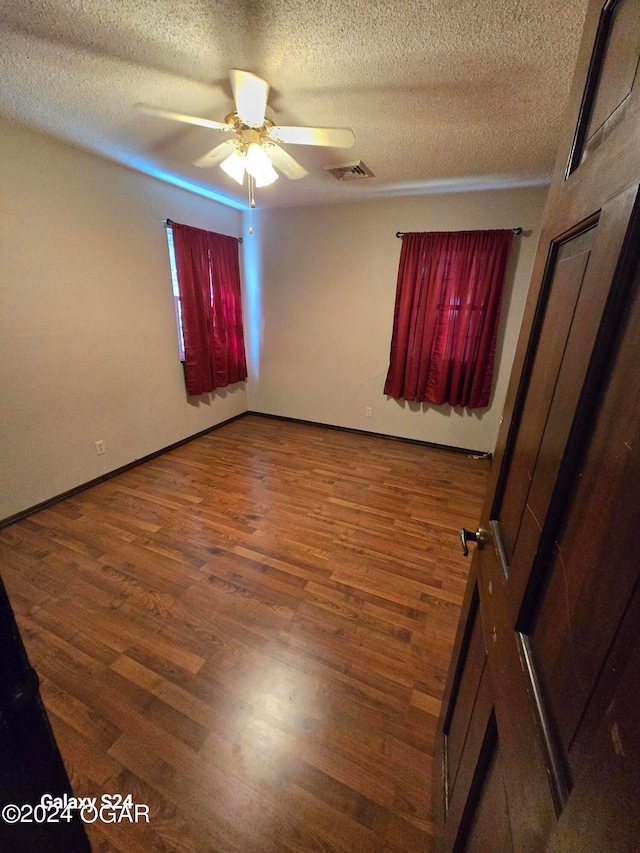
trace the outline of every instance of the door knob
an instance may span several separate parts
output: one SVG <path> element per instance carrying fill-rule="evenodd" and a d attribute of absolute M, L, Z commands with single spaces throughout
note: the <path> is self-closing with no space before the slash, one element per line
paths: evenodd
<path fill-rule="evenodd" d="M 469 552 L 467 543 L 471 541 L 476 543 L 477 548 L 481 549 L 485 543 L 486 545 L 493 540 L 490 533 L 486 528 L 480 526 L 476 532 L 471 531 L 465 528 L 460 529 L 460 536 L 464 557 L 468 556 Z"/>

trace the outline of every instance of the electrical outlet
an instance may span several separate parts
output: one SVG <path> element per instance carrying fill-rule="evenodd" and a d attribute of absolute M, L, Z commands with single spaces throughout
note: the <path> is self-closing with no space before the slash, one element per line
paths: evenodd
<path fill-rule="evenodd" d="M 368 417 L 372 417 L 372 408 L 370 407 L 366 407 L 365 410 L 365 416 Z"/>
<path fill-rule="evenodd" d="M 100 455 L 105 454 L 106 450 L 105 449 L 105 444 L 103 440 L 100 440 L 95 442 L 96 455 Z"/>

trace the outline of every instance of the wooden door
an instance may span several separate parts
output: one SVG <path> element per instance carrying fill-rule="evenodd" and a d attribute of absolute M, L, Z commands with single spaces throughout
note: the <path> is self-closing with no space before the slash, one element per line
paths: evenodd
<path fill-rule="evenodd" d="M 564 138 L 558 155 L 481 524 L 481 541 L 474 554 L 436 742 L 436 805 L 440 819 L 442 851 L 592 853 L 639 850 L 640 829 L 640 739 L 635 718 L 640 707 L 640 349 L 640 0 L 593 1 L 588 10 Z"/>
<path fill-rule="evenodd" d="M 53 798 L 74 796 L 40 696 L 37 675 L 29 663 L 4 586 L 0 579 L 0 849 L 5 853 L 33 853 L 39 851 L 50 853 L 86 853 L 90 847 L 79 813 L 75 811 L 60 815 L 55 812 L 32 811 L 25 807 L 36 807 L 44 794 L 50 794 Z"/>

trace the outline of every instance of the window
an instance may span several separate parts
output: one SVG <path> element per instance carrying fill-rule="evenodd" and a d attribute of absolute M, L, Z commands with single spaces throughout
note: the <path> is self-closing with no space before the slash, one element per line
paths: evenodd
<path fill-rule="evenodd" d="M 175 257 L 175 252 L 173 238 L 173 231 L 171 226 L 167 226 L 166 230 L 168 245 L 173 292 L 176 323 L 178 335 L 179 356 L 182 363 L 185 360 L 184 337 L 182 321 L 182 311 Z"/>
<path fill-rule="evenodd" d="M 183 336 L 185 375 L 189 395 L 199 395 L 247 379 L 243 332 L 238 240 L 239 239 L 172 222 L 170 247 L 173 251 L 177 296 L 176 312 Z"/>
<path fill-rule="evenodd" d="M 512 230 L 486 231 L 406 233 L 403 238 L 398 277 L 389 369 L 384 389 L 386 395 L 407 400 L 481 409 L 489 405 L 498 325 L 506 266 L 513 235 Z"/>

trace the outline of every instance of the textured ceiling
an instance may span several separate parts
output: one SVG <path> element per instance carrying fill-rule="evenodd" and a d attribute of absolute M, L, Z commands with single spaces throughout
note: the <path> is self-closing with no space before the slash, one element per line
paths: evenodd
<path fill-rule="evenodd" d="M 263 0 L 220 0 L 5 0 L 0 8 L 0 114 L 151 174 L 166 175 L 246 204 L 245 192 L 216 166 L 205 171 L 190 164 L 225 138 L 224 134 L 139 113 L 133 105 L 142 102 L 221 121 L 233 106 L 227 72 L 234 67 L 253 71 L 269 81 L 271 117 L 281 124 L 352 127 L 357 141 L 351 150 L 283 146 L 311 172 L 303 181 L 284 179 L 257 192 L 258 207 L 343 201 L 379 195 L 399 195 L 450 187 L 511 185 L 544 179 L 551 171 L 583 22 L 586 0 L 512 0 L 435 0 L 409 3 L 398 0 Z M 362 159 L 377 177 L 360 181 L 338 182 L 322 168 Z"/>

